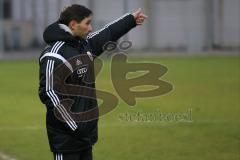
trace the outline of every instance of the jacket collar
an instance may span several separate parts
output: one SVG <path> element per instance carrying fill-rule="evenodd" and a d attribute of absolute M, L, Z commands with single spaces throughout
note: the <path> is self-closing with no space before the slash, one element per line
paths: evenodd
<path fill-rule="evenodd" d="M 60 24 L 58 24 L 60 28 L 64 30 L 64 31 L 70 33 L 73 37 L 73 32 L 71 30 L 67 25 L 59 23 Z"/>
<path fill-rule="evenodd" d="M 78 48 L 87 45 L 87 40 L 83 38 L 73 36 L 73 34 L 71 30 L 67 25 L 59 23 L 60 22 L 55 22 L 47 27 L 44 32 L 43 37 L 46 43 L 52 43 L 58 41 L 63 41 L 70 45 Z"/>

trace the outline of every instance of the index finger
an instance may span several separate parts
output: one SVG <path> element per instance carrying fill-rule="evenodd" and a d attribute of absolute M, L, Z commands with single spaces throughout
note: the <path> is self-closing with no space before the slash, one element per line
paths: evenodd
<path fill-rule="evenodd" d="M 148 16 L 142 13 L 141 12 L 140 17 L 147 18 L 148 18 Z"/>

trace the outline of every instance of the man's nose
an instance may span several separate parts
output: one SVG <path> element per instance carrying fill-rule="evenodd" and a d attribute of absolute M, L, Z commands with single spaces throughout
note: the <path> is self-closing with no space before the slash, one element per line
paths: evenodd
<path fill-rule="evenodd" d="M 89 31 L 90 32 L 92 32 L 93 29 L 91 25 L 90 24 Z"/>

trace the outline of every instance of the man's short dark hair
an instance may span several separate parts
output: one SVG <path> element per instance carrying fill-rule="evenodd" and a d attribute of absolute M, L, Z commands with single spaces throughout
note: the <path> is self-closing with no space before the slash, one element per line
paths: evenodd
<path fill-rule="evenodd" d="M 72 5 L 67 7 L 62 11 L 60 15 L 59 22 L 66 25 L 70 25 L 69 24 L 71 20 L 76 20 L 77 22 L 81 22 L 84 18 L 89 17 L 92 13 L 92 11 L 84 6 L 76 4 L 74 4 Z"/>

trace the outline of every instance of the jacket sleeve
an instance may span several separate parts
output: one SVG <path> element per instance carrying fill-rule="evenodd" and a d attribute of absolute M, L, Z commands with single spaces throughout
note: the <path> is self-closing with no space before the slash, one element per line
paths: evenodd
<path fill-rule="evenodd" d="M 50 57 L 46 57 L 40 61 L 40 85 L 39 94 L 41 101 L 47 105 L 48 106 L 54 106 L 55 109 L 59 112 L 60 118 L 64 120 L 65 124 L 73 131 L 75 131 L 77 129 L 77 125 L 66 109 L 61 103 L 61 97 L 60 95 L 56 93 L 54 83 L 55 79 L 54 78 L 54 70 L 58 65 L 62 64 L 62 62 L 56 58 Z"/>
<path fill-rule="evenodd" d="M 89 42 L 92 49 L 94 55 L 99 56 L 103 51 L 103 45 L 110 41 L 116 41 L 133 28 L 137 25 L 133 15 L 129 13 L 127 14 L 126 14 L 114 21 L 106 25 L 106 26 L 99 30 L 90 34 L 87 38 L 88 42 Z"/>

